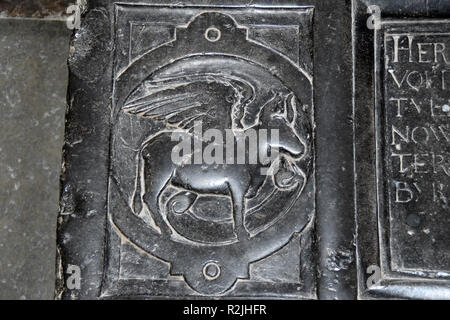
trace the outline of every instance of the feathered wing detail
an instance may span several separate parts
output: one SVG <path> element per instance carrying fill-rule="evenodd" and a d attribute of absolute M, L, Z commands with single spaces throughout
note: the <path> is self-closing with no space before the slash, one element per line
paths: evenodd
<path fill-rule="evenodd" d="M 243 109 L 254 99 L 254 89 L 248 82 L 225 75 L 217 74 L 202 74 L 200 75 L 185 75 L 176 77 L 146 80 L 131 93 L 124 105 L 122 110 L 127 113 L 143 117 L 147 117 L 165 122 L 167 126 L 188 130 L 192 129 L 195 121 L 202 121 L 203 128 L 224 128 L 239 127 L 240 116 L 244 113 Z"/>

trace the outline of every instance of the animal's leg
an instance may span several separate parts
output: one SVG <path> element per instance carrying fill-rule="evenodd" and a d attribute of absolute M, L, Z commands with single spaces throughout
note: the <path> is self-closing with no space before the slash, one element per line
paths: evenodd
<path fill-rule="evenodd" d="M 170 235 L 171 231 L 170 229 L 164 220 L 161 213 L 159 205 L 159 196 L 166 186 L 170 181 L 171 177 L 167 178 L 167 177 L 156 176 L 152 178 L 152 182 L 149 186 L 149 190 L 147 190 L 144 196 L 144 200 L 148 207 L 150 211 L 155 222 L 160 229 L 163 235 Z"/>
<path fill-rule="evenodd" d="M 246 193 L 245 197 L 249 199 L 255 197 L 260 189 L 266 178 L 266 176 L 258 174 L 257 174 L 253 176 L 252 176 L 251 180 L 250 185 L 247 192 Z"/>
<path fill-rule="evenodd" d="M 143 197 L 144 202 L 146 203 L 156 224 L 160 229 L 162 234 L 168 236 L 171 234 L 171 230 L 164 220 L 159 205 L 159 197 L 169 182 L 171 181 L 174 168 L 170 166 L 170 162 L 163 158 L 159 158 L 157 154 L 148 152 L 143 154 L 145 163 L 145 166 L 143 171 L 145 184 L 145 193 Z"/>
<path fill-rule="evenodd" d="M 173 149 L 173 142 L 171 142 L 171 137 L 167 134 L 163 134 L 156 139 L 151 141 L 148 145 L 144 146 L 141 153 L 143 158 L 141 159 L 143 167 L 141 171 L 143 183 L 141 187 L 144 188 L 145 192 L 142 198 L 144 202 L 148 207 L 154 221 L 159 228 L 163 236 L 168 236 L 171 234 L 171 230 L 164 220 L 159 205 L 159 196 L 172 178 L 172 174 L 175 170 L 173 162 L 171 160 L 171 153 L 167 151 Z"/>
<path fill-rule="evenodd" d="M 241 186 L 234 186 L 230 185 L 230 188 L 233 206 L 233 213 L 234 227 L 238 240 L 244 239 L 244 237 L 248 238 L 249 235 L 245 227 L 244 222 L 244 193 L 240 187 Z"/>

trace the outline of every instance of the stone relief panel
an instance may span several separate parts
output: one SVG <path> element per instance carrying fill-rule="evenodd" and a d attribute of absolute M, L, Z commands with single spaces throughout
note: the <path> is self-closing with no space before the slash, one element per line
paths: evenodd
<path fill-rule="evenodd" d="M 102 297 L 135 296 L 217 296 L 315 298 L 313 232 L 315 211 L 314 148 L 314 114 L 312 94 L 312 7 L 215 8 L 201 7 L 170 8 L 161 6 L 116 5 L 116 46 L 108 201 L 108 234 L 105 277 L 102 286 Z M 180 161 L 174 161 L 174 154 L 180 155 Z"/>
<path fill-rule="evenodd" d="M 290 1 L 261 2 L 243 6 L 234 2 L 226 5 L 211 0 L 200 5 L 184 2 L 147 0 L 140 4 L 125 0 L 120 3 L 93 1 L 73 41 L 74 49 L 70 61 L 71 79 L 63 177 L 62 213 L 59 218 L 59 263 L 57 296 L 62 299 L 177 298 L 377 299 L 382 298 L 450 299 L 448 191 L 449 164 L 448 126 L 450 98 L 448 5 L 440 1 L 407 2 L 376 0 L 355 0 L 332 7 L 324 0 L 294 6 Z M 73 266 L 82 278 L 76 289 L 69 280 L 74 278 Z"/>

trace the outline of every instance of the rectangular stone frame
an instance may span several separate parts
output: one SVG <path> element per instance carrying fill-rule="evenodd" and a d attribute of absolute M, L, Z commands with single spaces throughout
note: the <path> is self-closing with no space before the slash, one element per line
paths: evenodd
<path fill-rule="evenodd" d="M 384 179 L 383 138 L 384 118 L 383 105 L 382 74 L 383 66 L 381 65 L 384 46 L 383 39 L 384 31 L 394 26 L 407 26 L 412 33 L 419 33 L 425 29 L 436 31 L 437 26 L 450 31 L 450 5 L 435 1 L 419 3 L 396 4 L 385 1 L 373 1 L 353 0 L 353 48 L 354 96 L 353 105 L 355 122 L 354 126 L 355 144 L 355 208 L 357 228 L 358 298 L 363 299 L 372 299 L 381 298 L 450 299 L 450 281 L 449 270 L 440 273 L 432 272 L 408 272 L 404 270 L 393 270 L 389 238 L 389 214 L 386 203 L 386 183 Z M 367 11 L 370 5 L 376 5 L 380 8 L 381 16 L 380 28 L 370 29 L 366 26 L 370 15 Z M 379 280 L 375 285 L 368 286 L 368 281 Z"/>
<path fill-rule="evenodd" d="M 123 279 L 119 270 L 122 270 L 121 259 L 122 251 L 129 252 L 133 245 L 115 234 L 113 225 L 108 221 L 108 247 L 106 253 L 108 257 L 120 257 L 116 259 L 112 259 L 105 269 L 105 274 L 101 296 L 110 299 L 132 296 L 143 296 L 151 298 L 163 297 L 178 298 L 208 298 L 189 289 L 182 277 L 169 275 L 167 279 L 153 279 L 149 278 L 129 279 Z M 293 238 L 285 247 L 299 247 L 299 265 L 298 281 L 281 281 L 275 282 L 259 280 L 252 280 L 238 281 L 232 291 L 222 296 L 228 298 L 244 297 L 248 298 L 275 297 L 286 299 L 316 299 L 315 288 L 315 279 L 312 273 L 314 261 L 312 243 L 313 223 L 302 234 Z M 119 65 L 121 52 L 128 52 L 129 64 L 133 60 L 131 40 L 120 42 L 118 30 L 127 29 L 123 26 L 129 24 L 131 33 L 134 26 L 141 24 L 154 25 L 167 25 L 174 29 L 169 21 L 147 20 L 146 13 L 151 13 L 158 17 L 156 11 L 171 9 L 181 17 L 185 9 L 196 11 L 196 15 L 204 11 L 214 11 L 232 14 L 234 18 L 244 15 L 251 15 L 251 8 L 243 6 L 189 5 L 181 7 L 172 7 L 168 5 L 151 3 L 136 5 L 118 2 L 114 4 L 114 10 L 116 54 L 114 69 L 117 75 L 126 65 Z M 265 11 L 266 16 L 289 15 L 290 20 L 298 19 L 296 24 L 286 24 L 285 20 L 281 19 L 280 24 L 268 23 L 267 26 L 274 27 L 282 27 L 311 28 L 302 24 L 313 18 L 313 7 L 307 6 L 255 6 L 259 11 L 259 15 Z M 312 72 L 312 52 L 304 52 L 305 56 L 299 59 L 300 49 L 296 52 L 287 52 L 294 56 L 292 60 L 302 60 L 300 64 Z M 309 38 L 309 32 L 301 36 L 296 34 L 299 42 L 304 41 Z M 191 13 L 185 13 L 184 18 L 192 18 Z M 177 21 L 176 26 L 184 25 L 182 21 Z M 253 14 L 255 20 L 260 19 L 257 14 Z M 108 203 L 108 208 L 114 207 L 114 204 Z M 273 257 L 277 253 L 273 253 L 266 258 Z M 108 220 L 112 214 L 108 211 Z M 127 37 L 131 38 L 131 34 L 126 33 Z M 122 46 L 130 46 L 122 50 Z M 140 9 L 129 12 L 137 7 Z M 250 264 L 251 271 L 254 264 Z M 315 178 L 313 173 L 313 186 Z M 158 46 L 154 45 L 151 50 Z"/>
<path fill-rule="evenodd" d="M 61 210 L 58 218 L 57 277 L 55 297 L 59 299 L 100 299 L 106 268 L 104 259 L 108 232 L 106 227 L 110 146 L 109 142 L 111 97 L 113 89 L 114 59 L 114 33 L 113 28 L 115 3 L 137 3 L 132 0 L 113 1 L 107 0 L 90 0 L 88 4 L 88 12 L 83 15 L 82 22 L 91 25 L 81 36 L 86 37 L 91 47 L 78 48 L 77 39 L 73 39 L 73 48 L 69 61 L 69 82 L 65 142 L 61 181 Z M 314 7 L 314 54 L 314 93 L 316 128 L 316 206 L 317 214 L 315 224 L 313 251 L 316 256 L 316 263 L 311 266 L 311 276 L 316 278 L 315 295 L 308 298 L 329 299 L 354 299 L 356 294 L 354 242 L 355 226 L 353 200 L 353 169 L 351 77 L 351 1 L 347 0 L 337 5 L 327 0 L 259 0 L 250 6 L 303 6 Z M 222 6 L 223 1 L 209 0 L 174 1 L 170 0 L 143 0 L 139 2 L 156 4 Z M 78 289 L 67 289 L 67 283 L 71 276 L 71 266 L 80 266 L 82 286 Z M 247 6 L 246 2 L 229 0 L 227 6 Z M 284 298 L 274 295 L 270 298 Z"/>

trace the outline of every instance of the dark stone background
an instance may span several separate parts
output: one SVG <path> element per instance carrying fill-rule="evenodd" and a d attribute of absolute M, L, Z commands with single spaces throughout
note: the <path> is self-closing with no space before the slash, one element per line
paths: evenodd
<path fill-rule="evenodd" d="M 40 19 L 0 18 L 0 194 L 0 299 L 53 299 L 55 271 L 56 229 L 59 193 L 59 180 L 64 127 L 64 120 L 68 72 L 67 61 L 71 31 L 67 29 L 64 21 L 52 21 Z M 11 1 L 0 1 L 0 11 L 10 5 L 15 15 L 21 15 L 20 10 L 27 13 L 34 12 L 33 6 L 23 5 L 20 9 L 20 3 L 37 3 L 37 1 Z M 53 1 L 56 5 L 65 1 Z M 52 1 L 41 1 L 48 4 Z"/>
<path fill-rule="evenodd" d="M 29 17 L 40 18 L 48 16 L 55 16 L 64 15 L 67 7 L 71 4 L 76 2 L 76 0 L 0 0 L 0 13 L 3 12 L 3 14 L 12 17 Z"/>

